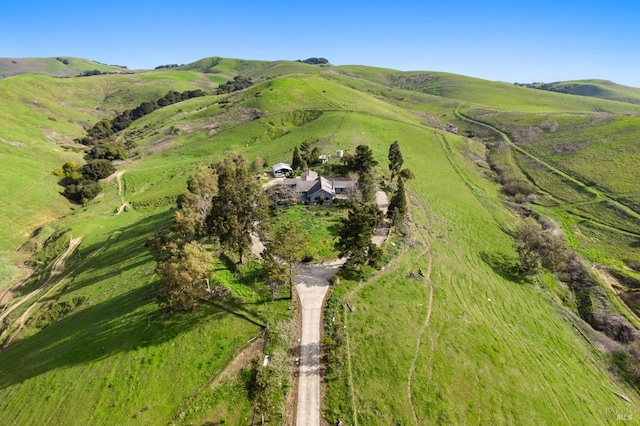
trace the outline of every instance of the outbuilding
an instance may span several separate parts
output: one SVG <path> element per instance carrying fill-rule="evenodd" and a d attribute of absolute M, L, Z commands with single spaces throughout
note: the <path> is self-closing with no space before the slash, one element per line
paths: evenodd
<path fill-rule="evenodd" d="M 286 177 L 293 173 L 293 169 L 288 164 L 284 163 L 279 163 L 277 164 L 272 166 L 272 171 L 273 175 L 277 178 L 282 177 Z"/>

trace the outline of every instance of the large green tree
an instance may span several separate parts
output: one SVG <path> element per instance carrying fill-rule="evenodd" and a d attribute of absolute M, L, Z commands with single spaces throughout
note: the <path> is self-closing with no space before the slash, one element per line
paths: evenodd
<path fill-rule="evenodd" d="M 405 187 L 403 179 L 398 179 L 398 188 L 394 193 L 390 201 L 387 213 L 387 217 L 391 219 L 394 225 L 400 224 L 403 222 L 407 212 L 407 205 Z"/>
<path fill-rule="evenodd" d="M 271 239 L 267 244 L 266 248 L 262 255 L 263 257 L 263 266 L 267 276 L 267 280 L 274 297 L 281 285 L 288 285 L 290 292 L 290 298 L 292 298 L 293 292 L 293 281 L 295 277 L 297 267 L 302 259 L 307 246 L 307 241 L 300 225 L 292 221 L 288 221 L 276 228 Z"/>
<path fill-rule="evenodd" d="M 342 217 L 339 234 L 339 238 L 335 245 L 341 257 L 347 257 L 347 265 L 358 267 L 367 264 L 373 265 L 379 260 L 380 252 L 379 248 L 372 242 L 372 239 L 376 225 L 382 220 L 382 214 L 374 205 L 357 204 L 349 211 L 347 219 Z"/>
<path fill-rule="evenodd" d="M 212 206 L 207 222 L 209 235 L 219 240 L 223 248 L 234 251 L 238 254 L 240 263 L 244 263 L 244 255 L 251 245 L 251 233 L 263 235 L 267 225 L 268 207 L 268 201 L 258 181 L 251 175 L 246 159 L 240 155 L 226 158 L 226 159 L 216 165 L 218 194 L 212 198 Z"/>
<path fill-rule="evenodd" d="M 207 233 L 206 220 L 211 211 L 213 198 L 217 193 L 217 178 L 214 172 L 211 168 L 202 166 L 191 175 L 187 183 L 187 190 L 178 196 L 177 203 L 180 210 L 174 215 L 174 224 L 172 230 L 178 234 L 182 238 L 187 241 L 204 237 Z"/>
<path fill-rule="evenodd" d="M 362 202 L 371 204 L 375 203 L 376 192 L 376 188 L 375 177 L 372 169 L 367 171 L 361 172 L 358 174 L 357 185 L 357 189 L 361 196 Z"/>
<path fill-rule="evenodd" d="M 403 164 L 404 160 L 401 152 L 400 147 L 397 141 L 394 141 L 390 146 L 388 155 L 390 174 L 391 172 L 391 181 L 393 181 L 398 174 L 399 174 Z"/>
<path fill-rule="evenodd" d="M 293 170 L 301 170 L 304 168 L 303 165 L 303 160 L 300 154 L 298 147 L 296 146 L 294 149 L 292 158 L 292 162 L 291 166 Z"/>
<path fill-rule="evenodd" d="M 177 311 L 194 310 L 197 306 L 200 298 L 206 296 L 206 290 L 209 286 L 209 278 L 213 271 L 212 258 L 210 253 L 196 241 L 187 242 L 183 245 L 174 241 L 157 242 L 156 247 L 151 249 L 157 262 L 156 270 L 161 278 L 158 299 L 171 311 Z"/>
<path fill-rule="evenodd" d="M 373 152 L 369 146 L 363 145 L 358 145 L 356 148 L 356 152 L 353 158 L 351 166 L 352 170 L 360 174 L 370 172 L 378 163 L 373 156 Z"/>

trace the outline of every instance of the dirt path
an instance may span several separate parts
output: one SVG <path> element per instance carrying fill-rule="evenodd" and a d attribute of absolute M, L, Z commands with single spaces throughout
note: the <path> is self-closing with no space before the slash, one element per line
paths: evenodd
<path fill-rule="evenodd" d="M 425 236 L 423 228 L 419 230 L 420 237 L 424 244 L 425 248 L 417 257 L 416 261 L 424 256 L 428 256 L 428 265 L 426 273 L 422 271 L 424 278 L 424 282 L 429 288 L 429 299 L 425 319 L 421 327 L 416 344 L 414 355 L 409 371 L 407 389 L 408 398 L 411 404 L 415 424 L 418 425 L 420 424 L 417 414 L 416 406 L 413 400 L 413 395 L 411 390 L 412 386 L 413 376 L 415 369 L 416 363 L 419 357 L 420 348 L 422 343 L 422 338 L 426 330 L 429 326 L 432 312 L 432 307 L 434 295 L 434 287 L 431 278 L 433 263 L 433 258 L 431 252 L 431 247 L 429 239 Z M 425 218 L 429 216 L 425 206 L 421 205 L 420 207 L 423 212 Z"/>
<path fill-rule="evenodd" d="M 107 178 L 106 177 L 105 182 L 112 182 L 115 178 L 118 190 L 118 195 L 120 198 L 122 203 L 116 210 L 116 215 L 118 215 L 124 211 L 128 204 L 124 198 L 124 187 L 122 177 L 125 172 L 124 170 L 119 170 Z"/>
<path fill-rule="evenodd" d="M 8 288 L 4 290 L 0 296 L 0 305 L 3 305 L 7 303 L 13 298 L 15 290 L 27 281 L 33 274 L 35 272 L 34 269 L 26 265 L 23 265 L 18 267 L 18 268 L 26 271 L 26 275 L 21 278 L 16 282 Z"/>
<path fill-rule="evenodd" d="M 6 317 L 19 307 L 38 294 L 43 289 L 47 287 L 62 270 L 68 258 L 78 246 L 82 240 L 82 238 L 72 238 L 69 243 L 69 246 L 63 254 L 56 260 L 46 281 L 43 283 L 35 290 L 26 295 L 21 299 L 0 315 L 0 322 L 4 321 Z M 7 347 L 12 342 L 23 327 L 30 311 L 33 306 L 33 304 L 18 320 L 20 324 L 17 330 L 13 333 L 12 337 L 8 339 L 4 346 Z M 40 297 L 41 298 L 45 296 L 46 294 Z"/>

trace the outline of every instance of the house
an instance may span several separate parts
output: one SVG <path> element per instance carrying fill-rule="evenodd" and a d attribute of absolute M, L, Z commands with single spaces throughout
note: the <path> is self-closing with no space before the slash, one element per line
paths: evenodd
<path fill-rule="evenodd" d="M 277 164 L 272 166 L 272 172 L 274 176 L 276 178 L 289 176 L 293 171 L 293 169 L 288 164 L 284 163 L 279 163 Z"/>
<path fill-rule="evenodd" d="M 315 172 L 310 170 L 304 172 L 297 178 L 289 178 L 285 179 L 277 185 L 280 190 L 280 196 L 284 198 L 297 198 L 301 201 L 316 204 L 325 203 L 330 204 L 337 199 L 347 199 L 355 193 L 356 182 L 346 178 L 340 177 L 330 177 L 320 176 Z"/>

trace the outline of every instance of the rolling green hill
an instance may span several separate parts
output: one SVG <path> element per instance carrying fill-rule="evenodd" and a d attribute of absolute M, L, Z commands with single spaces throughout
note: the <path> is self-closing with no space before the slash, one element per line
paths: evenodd
<path fill-rule="evenodd" d="M 567 81 L 547 83 L 536 83 L 525 85 L 525 86 L 537 89 L 575 95 L 599 98 L 635 104 L 640 103 L 640 89 L 638 88 L 621 85 L 615 83 L 607 80 L 592 79 L 590 80 L 583 80 Z"/>
<path fill-rule="evenodd" d="M 640 196 L 636 189 L 640 105 L 543 91 L 444 73 L 408 72 L 357 66 L 320 66 L 288 61 L 271 62 L 208 58 L 181 67 L 140 73 L 69 78 L 22 75 L 0 80 L 0 180 L 9 183 L 0 194 L 0 295 L 23 273 L 14 266 L 27 258 L 34 274 L 0 308 L 0 338 L 7 346 L 0 354 L 0 421 L 15 424 L 203 424 L 208 423 L 249 424 L 253 411 L 244 373 L 219 378 L 220 373 L 269 326 L 269 334 L 295 347 L 296 305 L 285 299 L 272 301 L 255 259 L 235 271 L 223 258 L 215 261 L 215 275 L 232 293 L 215 304 L 203 303 L 195 312 L 168 316 L 155 301 L 158 279 L 145 240 L 170 226 L 178 195 L 197 166 L 211 164 L 234 153 L 267 163 L 255 173 L 269 171 L 268 164 L 290 161 L 294 147 L 306 142 L 329 154 L 367 144 L 379 162 L 375 172 L 386 179 L 388 146 L 397 139 L 415 179 L 409 183 L 411 219 L 404 234 L 397 234 L 386 248 L 388 264 L 362 282 L 345 278 L 335 286 L 325 314 L 327 336 L 340 330 L 337 349 L 328 360 L 323 414 L 329 425 L 341 420 L 346 424 L 611 424 L 619 414 L 637 416 L 639 391 L 612 371 L 610 342 L 579 319 L 575 296 L 550 273 L 523 280 L 513 271 L 517 256 L 511 235 L 523 210 L 507 198 L 495 180 L 498 167 L 537 185 L 537 198 L 524 206 L 535 214 L 552 216 L 561 222 L 572 248 L 595 266 L 614 267 L 633 278 L 631 267 L 640 265 Z M 135 121 L 112 138 L 135 146 L 128 160 L 116 163 L 118 173 L 102 182 L 102 194 L 82 207 L 67 202 L 52 171 L 69 159 L 83 163 L 83 146 L 74 142 L 90 125 L 167 93 L 200 88 L 209 94 L 160 108 Z M 254 86 L 229 94 L 214 94 L 216 86 L 237 75 L 252 77 Z M 623 302 L 602 284 L 604 294 L 629 320 L 639 323 Z M 57 275 L 54 261 L 79 237 L 79 244 Z"/>
<path fill-rule="evenodd" d="M 114 65 L 109 65 L 86 59 L 67 57 L 58 57 L 54 58 L 0 58 L 0 78 L 4 78 L 22 74 L 43 75 L 57 77 L 70 77 L 77 76 L 85 72 L 96 70 L 105 73 L 130 73 L 126 66 Z"/>

